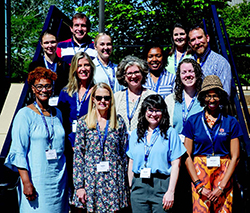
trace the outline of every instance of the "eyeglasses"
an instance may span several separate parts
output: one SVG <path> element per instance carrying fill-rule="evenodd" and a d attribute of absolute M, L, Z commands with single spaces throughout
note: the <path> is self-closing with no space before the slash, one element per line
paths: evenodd
<path fill-rule="evenodd" d="M 48 84 L 44 85 L 40 84 L 35 84 L 37 85 L 33 85 L 38 91 L 42 91 L 44 87 L 47 91 L 51 91 L 53 87 L 52 84 Z"/>
<path fill-rule="evenodd" d="M 110 101 L 111 100 L 111 96 L 95 96 L 95 98 L 97 101 L 101 101 L 103 99 L 106 101 Z"/>
<path fill-rule="evenodd" d="M 161 115 L 162 114 L 162 110 L 160 109 L 156 109 L 148 107 L 147 110 L 147 111 L 149 114 L 153 114 L 154 111 L 157 115 Z"/>
<path fill-rule="evenodd" d="M 213 97 L 213 100 L 217 101 L 221 100 L 219 99 L 221 98 L 216 95 L 206 95 L 205 100 L 206 101 L 210 101 Z"/>
<path fill-rule="evenodd" d="M 128 77 L 132 77 L 132 75 L 133 75 L 137 76 L 138 75 L 142 73 L 140 71 L 136 71 L 134 72 L 126 73 L 127 78 Z"/>

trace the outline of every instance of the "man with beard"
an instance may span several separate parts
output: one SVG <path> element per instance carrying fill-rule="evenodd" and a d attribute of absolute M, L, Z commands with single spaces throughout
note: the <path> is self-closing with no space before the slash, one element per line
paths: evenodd
<path fill-rule="evenodd" d="M 97 55 L 97 53 L 94 47 L 94 44 L 90 36 L 88 36 L 88 32 L 90 31 L 90 27 L 91 25 L 90 21 L 86 15 L 79 13 L 77 13 L 73 16 L 72 21 L 72 26 L 70 26 L 70 29 L 72 33 L 72 38 L 69 39 L 58 43 L 57 54 L 60 57 L 69 64 L 71 63 L 71 60 L 74 55 L 78 52 L 86 52 L 93 60 Z"/>
<path fill-rule="evenodd" d="M 208 76 L 209 75 L 217 75 L 220 79 L 223 85 L 223 87 L 230 97 L 231 89 L 231 79 L 232 81 L 231 69 L 230 65 L 226 59 L 222 56 L 215 52 L 211 50 L 209 44 L 210 38 L 208 34 L 206 34 L 203 28 L 199 26 L 194 26 L 196 27 L 191 28 L 189 32 L 189 44 L 192 49 L 195 53 L 194 53 L 193 57 L 200 65 L 201 66 L 204 77 Z"/>

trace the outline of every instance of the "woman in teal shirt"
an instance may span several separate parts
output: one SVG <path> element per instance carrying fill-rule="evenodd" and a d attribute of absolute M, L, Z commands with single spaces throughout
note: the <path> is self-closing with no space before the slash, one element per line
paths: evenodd
<path fill-rule="evenodd" d="M 177 70 L 178 65 L 183 59 L 192 57 L 191 56 L 191 47 L 190 49 L 187 40 L 188 42 L 188 37 L 187 32 L 185 28 L 182 24 L 178 23 L 176 23 L 173 28 L 173 34 L 171 39 L 172 43 L 172 45 L 171 49 L 168 54 L 166 70 L 171 73 L 174 74 L 178 71 Z"/>
<path fill-rule="evenodd" d="M 143 102 L 138 118 L 138 123 L 137 128 L 132 133 L 129 141 L 129 145 L 127 150 L 127 154 L 129 158 L 129 166 L 128 170 L 129 178 L 129 186 L 131 186 L 131 204 L 133 212 L 162 212 L 169 209 L 173 206 L 175 188 L 178 177 L 181 157 L 186 151 L 185 147 L 181 142 L 175 130 L 169 126 L 169 118 L 166 105 L 163 99 L 159 94 L 148 96 Z"/>

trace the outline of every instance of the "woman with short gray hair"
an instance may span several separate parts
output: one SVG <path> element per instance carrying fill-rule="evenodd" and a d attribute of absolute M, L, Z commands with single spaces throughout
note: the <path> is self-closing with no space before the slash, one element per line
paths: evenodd
<path fill-rule="evenodd" d="M 115 93 L 115 98 L 117 114 L 120 114 L 123 118 L 126 124 L 129 133 L 136 128 L 138 120 L 138 115 L 141 105 L 143 101 L 147 96 L 152 94 L 156 94 L 156 93 L 141 86 L 146 82 L 148 71 L 148 67 L 146 61 L 145 61 L 135 56 L 128 55 L 119 63 L 116 75 L 117 79 L 119 83 L 127 88 L 119 92 Z"/>

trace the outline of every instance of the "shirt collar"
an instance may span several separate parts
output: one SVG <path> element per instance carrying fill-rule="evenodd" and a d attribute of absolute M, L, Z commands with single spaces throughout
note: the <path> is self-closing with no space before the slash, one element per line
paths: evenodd
<path fill-rule="evenodd" d="M 73 38 L 73 34 L 71 40 L 73 42 L 75 46 L 80 47 L 81 47 L 81 48 L 86 46 L 92 43 L 91 39 L 88 35 L 86 38 L 84 42 L 79 45 L 78 42 L 77 44 Z"/>
<path fill-rule="evenodd" d="M 200 62 L 204 62 L 208 56 L 211 51 L 211 49 L 209 45 L 208 46 L 202 55 L 197 55 L 195 52 L 194 57 L 196 61 L 198 57 L 199 59 L 200 57 Z"/>

